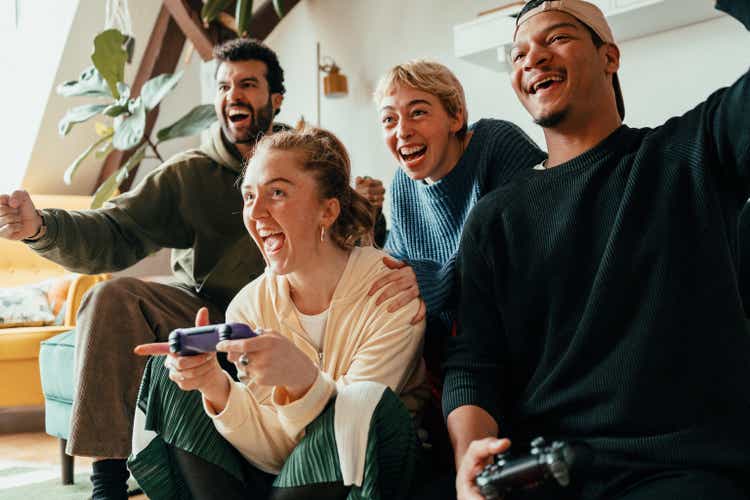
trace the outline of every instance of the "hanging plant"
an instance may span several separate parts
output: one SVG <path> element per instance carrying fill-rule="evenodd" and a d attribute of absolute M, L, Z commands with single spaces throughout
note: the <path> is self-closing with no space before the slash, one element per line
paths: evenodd
<path fill-rule="evenodd" d="M 249 37 L 249 32 L 250 24 L 252 17 L 252 10 L 253 0 L 237 0 L 235 14 L 235 18 L 237 26 L 237 34 L 241 37 Z"/>
<path fill-rule="evenodd" d="M 253 0 L 205 0 L 201 12 L 201 18 L 205 27 L 208 27 L 210 23 L 220 18 L 223 13 L 235 2 L 234 13 L 234 18 L 227 15 L 228 21 L 224 22 L 225 25 L 236 32 L 238 36 L 247 37 L 252 35 L 249 28 L 252 20 Z M 281 0 L 273 0 L 272 5 L 280 20 L 284 14 Z"/>
<path fill-rule="evenodd" d="M 197 134 L 211 125 L 217 118 L 211 104 L 196 106 L 174 123 L 157 131 L 155 141 L 145 135 L 146 116 L 173 90 L 183 76 L 183 71 L 157 76 L 145 82 L 138 97 L 132 98 L 130 87 L 124 80 L 124 69 L 127 58 L 128 40 L 132 40 L 114 28 L 98 34 L 94 41 L 94 51 L 91 57 L 93 65 L 82 72 L 78 80 L 63 82 L 57 88 L 57 94 L 67 97 L 94 97 L 107 101 L 79 106 L 69 109 L 58 124 L 59 133 L 65 137 L 76 124 L 85 122 L 97 116 L 113 120 L 110 126 L 96 122 L 97 139 L 74 160 L 64 173 L 64 183 L 70 184 L 83 161 L 93 153 L 99 158 L 108 154 L 114 149 L 125 151 L 134 150 L 128 161 L 102 183 L 95 193 L 92 208 L 97 208 L 113 195 L 134 169 L 150 152 L 152 157 L 163 161 L 157 147 L 165 141 Z"/>

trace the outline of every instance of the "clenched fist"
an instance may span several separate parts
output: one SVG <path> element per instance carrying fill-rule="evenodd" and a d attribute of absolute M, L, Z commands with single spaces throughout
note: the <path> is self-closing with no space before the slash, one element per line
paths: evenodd
<path fill-rule="evenodd" d="M 20 240 L 29 238 L 38 234 L 42 224 L 42 218 L 37 212 L 29 194 L 23 190 L 18 190 L 9 195 L 5 194 L 0 195 L 0 237 L 12 240 Z"/>

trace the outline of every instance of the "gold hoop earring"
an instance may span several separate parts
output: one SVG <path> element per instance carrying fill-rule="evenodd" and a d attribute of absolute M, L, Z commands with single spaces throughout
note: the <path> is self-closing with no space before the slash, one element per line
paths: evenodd
<path fill-rule="evenodd" d="M 320 241 L 323 242 L 325 238 L 325 226 L 323 225 L 321 225 Z"/>

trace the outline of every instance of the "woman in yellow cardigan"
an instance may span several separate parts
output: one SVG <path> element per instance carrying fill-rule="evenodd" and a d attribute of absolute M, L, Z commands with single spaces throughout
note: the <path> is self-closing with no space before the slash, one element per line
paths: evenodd
<path fill-rule="evenodd" d="M 214 353 L 190 357 L 168 356 L 163 366 L 151 359 L 142 385 L 130 468 L 150 498 L 172 498 L 178 489 L 187 489 L 197 498 L 268 498 L 394 498 L 408 495 L 415 465 L 417 441 L 410 415 L 415 415 L 426 397 L 421 350 L 425 323 L 410 324 L 420 306 L 417 300 L 394 312 L 388 312 L 390 301 L 380 304 L 367 294 L 373 282 L 390 272 L 383 262 L 384 253 L 371 247 L 354 246 L 371 232 L 372 216 L 368 203 L 350 188 L 350 167 L 347 152 L 336 136 L 318 128 L 296 132 L 280 132 L 259 141 L 241 184 L 245 225 L 266 259 L 266 273 L 242 289 L 227 309 L 226 321 L 246 323 L 261 334 L 256 338 L 222 342 L 216 347 L 238 366 L 239 382 L 222 369 Z M 200 325 L 209 323 L 203 309 L 195 322 Z"/>

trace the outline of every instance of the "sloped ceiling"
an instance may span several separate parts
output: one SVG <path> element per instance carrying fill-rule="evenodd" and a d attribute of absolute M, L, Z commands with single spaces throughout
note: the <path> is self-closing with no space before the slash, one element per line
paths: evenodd
<path fill-rule="evenodd" d="M 3 0 L 0 4 L 0 65 L 3 71 L 0 80 L 0 94 L 2 98 L 2 118 L 0 122 L 0 141 L 4 164 L 0 178 L 0 192 L 5 192 L 18 187 L 25 172 L 47 103 L 47 98 L 63 53 L 63 49 L 78 6 L 78 0 L 39 0 L 35 2 L 23 2 L 15 0 Z"/>

